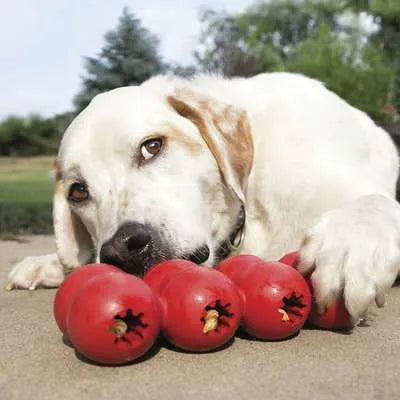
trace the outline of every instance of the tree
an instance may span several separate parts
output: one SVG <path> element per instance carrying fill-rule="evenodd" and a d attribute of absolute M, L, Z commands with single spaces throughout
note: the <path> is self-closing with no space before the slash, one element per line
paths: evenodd
<path fill-rule="evenodd" d="M 0 155 L 9 156 L 29 156 L 43 154 L 55 154 L 65 126 L 70 120 L 67 115 L 62 115 L 51 118 L 44 118 L 36 114 L 32 114 L 25 118 L 14 116 L 10 116 L 0 124 Z"/>
<path fill-rule="evenodd" d="M 392 80 L 390 85 L 390 89 L 387 94 L 387 101 L 393 106 L 396 111 L 396 117 L 399 118 L 400 112 L 400 0 L 347 0 L 345 2 L 348 7 L 358 12 L 364 11 L 371 15 L 378 28 L 375 32 L 371 34 L 371 39 L 384 53 L 393 66 L 394 72 L 392 76 Z"/>
<path fill-rule="evenodd" d="M 242 13 L 234 15 L 223 13 L 207 12 L 203 18 L 204 27 L 201 39 L 201 48 L 196 55 L 203 70 L 221 73 L 229 76 L 236 75 L 246 76 L 269 71 L 285 70 L 302 73 L 320 80 L 352 104 L 367 112 L 376 119 L 383 119 L 382 111 L 390 95 L 396 97 L 396 59 L 400 64 L 400 57 L 395 56 L 397 47 L 400 47 L 400 37 L 396 44 L 390 43 L 400 31 L 397 27 L 398 19 L 389 23 L 384 20 L 400 7 L 398 0 L 272 0 L 270 1 L 257 3 Z M 369 12 L 378 13 L 375 22 L 379 29 L 374 31 L 363 27 L 361 23 L 367 5 Z M 383 13 L 380 3 L 390 4 Z M 383 34 L 385 28 L 389 33 Z M 389 39 L 382 39 L 382 35 Z"/>
<path fill-rule="evenodd" d="M 5 156 L 11 155 L 15 154 L 19 147 L 19 143 L 23 137 L 25 128 L 24 119 L 20 117 L 14 116 L 10 116 L 2 122 L 0 126 L 0 155 Z"/>
<path fill-rule="evenodd" d="M 393 74 L 393 68 L 379 49 L 371 44 L 362 44 L 357 36 L 335 37 L 326 25 L 321 24 L 318 31 L 308 39 L 301 42 L 293 51 L 287 65 L 289 71 L 298 72 L 317 79 L 323 81 L 326 86 L 345 99 L 352 105 L 365 111 L 375 119 L 382 119 L 382 109 L 385 103 Z"/>
<path fill-rule="evenodd" d="M 210 10 L 204 13 L 202 17 L 202 22 L 206 25 L 201 35 L 199 50 L 195 52 L 195 57 L 200 66 L 203 71 L 208 72 L 220 73 L 226 76 L 250 76 L 263 71 L 282 69 L 282 61 L 280 52 L 270 43 L 263 42 L 261 46 L 252 42 L 248 23 L 245 19 L 225 13 L 219 14 Z"/>
<path fill-rule="evenodd" d="M 96 57 L 85 57 L 85 64 L 86 74 L 83 78 L 83 87 L 80 93 L 75 97 L 74 102 L 78 112 L 86 107 L 92 98 L 99 93 L 121 86 L 135 85 L 139 84 L 153 75 L 160 73 L 166 69 L 158 52 L 159 40 L 145 28 L 141 26 L 140 20 L 136 18 L 129 12 L 128 8 L 124 8 L 123 12 L 116 29 L 109 31 L 105 36 L 105 43 L 102 48 L 100 54 Z"/>
<path fill-rule="evenodd" d="M 197 71 L 196 67 L 192 65 L 182 65 L 178 63 L 173 63 L 168 66 L 168 71 L 174 75 L 186 78 L 189 78 L 193 76 Z"/>
<path fill-rule="evenodd" d="M 339 7 L 334 3 L 328 3 L 314 2 L 310 0 L 299 1 L 289 0 L 277 0 L 273 1 L 258 3 L 251 7 L 243 13 L 232 15 L 210 11 L 205 12 L 202 17 L 202 21 L 205 25 L 201 37 L 201 46 L 195 55 L 202 69 L 206 71 L 222 73 L 227 76 L 237 75 L 242 76 L 250 76 L 260 72 L 284 70 L 286 62 L 295 46 L 302 41 L 309 38 L 313 32 L 318 31 L 319 24 L 323 22 L 335 30 L 338 26 L 336 17 Z"/>

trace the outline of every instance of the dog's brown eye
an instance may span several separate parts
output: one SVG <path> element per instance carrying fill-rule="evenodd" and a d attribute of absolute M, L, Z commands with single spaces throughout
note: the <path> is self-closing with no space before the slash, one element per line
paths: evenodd
<path fill-rule="evenodd" d="M 157 155 L 160 151 L 162 147 L 163 143 L 163 139 L 161 138 L 153 138 L 143 142 L 140 149 L 141 155 L 142 156 L 144 160 L 148 160 L 152 158 Z"/>
<path fill-rule="evenodd" d="M 71 185 L 69 192 L 68 199 L 73 202 L 81 202 L 85 200 L 89 197 L 89 194 L 86 185 L 79 183 L 76 182 Z"/>

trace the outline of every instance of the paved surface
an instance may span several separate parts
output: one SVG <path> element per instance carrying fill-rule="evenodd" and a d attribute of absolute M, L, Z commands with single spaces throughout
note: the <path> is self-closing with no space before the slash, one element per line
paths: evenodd
<path fill-rule="evenodd" d="M 52 304 L 55 290 L 0 292 L 0 400 L 105 399 L 134 400 L 161 399 L 165 400 L 194 399 L 198 400 L 229 399 L 262 400 L 271 399 L 400 399 L 400 287 L 394 287 L 384 310 L 372 309 L 374 321 L 367 327 L 357 327 L 350 335 L 309 329 L 305 329 L 293 339 L 279 342 L 261 342 L 238 337 L 225 349 L 209 354 L 190 354 L 176 351 L 161 343 L 157 345 L 148 357 L 140 362 L 124 367 L 106 367 L 90 364 L 78 358 L 73 349 L 64 344 L 52 316 Z M 27 244 L 0 240 L 0 285 L 4 288 L 7 274 L 13 263 L 28 255 L 35 255 L 54 251 L 53 237 L 38 236 L 28 238 Z"/>

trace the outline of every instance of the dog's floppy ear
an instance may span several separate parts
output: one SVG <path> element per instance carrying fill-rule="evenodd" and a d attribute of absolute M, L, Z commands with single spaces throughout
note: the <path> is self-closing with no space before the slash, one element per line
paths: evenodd
<path fill-rule="evenodd" d="M 167 100 L 172 107 L 182 116 L 193 122 L 198 128 L 214 157 L 225 181 L 242 202 L 245 203 L 245 191 L 247 183 L 247 179 L 252 167 L 253 159 L 253 146 L 250 129 L 245 111 L 236 107 L 218 101 L 210 97 L 195 92 L 185 88 L 175 90 L 174 95 L 168 96 Z"/>
<path fill-rule="evenodd" d="M 55 163 L 55 174 L 56 180 L 53 201 L 53 220 L 58 258 L 66 270 L 68 271 L 79 266 L 93 261 L 93 245 L 89 234 L 78 216 L 71 211 L 65 195 L 64 185 L 57 161 Z"/>

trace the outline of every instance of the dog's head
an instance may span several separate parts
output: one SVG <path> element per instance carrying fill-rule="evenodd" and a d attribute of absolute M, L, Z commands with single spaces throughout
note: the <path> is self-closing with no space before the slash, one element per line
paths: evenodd
<path fill-rule="evenodd" d="M 252 164 L 253 150 L 249 126 L 244 111 L 185 88 L 175 89 L 172 94 L 160 94 L 144 86 L 117 89 L 97 96 L 91 103 L 72 123 L 64 135 L 58 156 L 54 202 L 54 225 L 59 258 L 68 269 L 93 261 L 109 262 L 140 276 L 152 265 L 164 259 L 185 258 L 199 263 L 216 264 L 219 250 L 235 229 L 241 206 L 245 201 L 245 188 Z"/>

